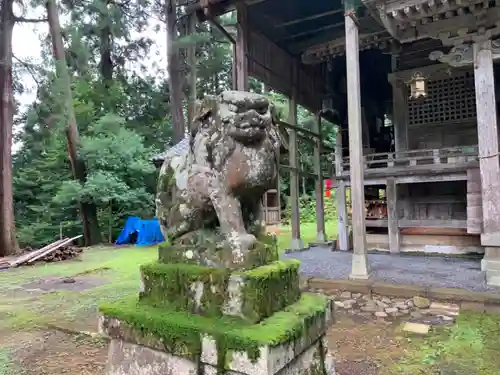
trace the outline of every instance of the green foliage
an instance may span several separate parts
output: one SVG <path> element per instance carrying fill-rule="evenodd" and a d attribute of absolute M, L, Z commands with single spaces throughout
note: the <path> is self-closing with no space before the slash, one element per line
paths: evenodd
<path fill-rule="evenodd" d="M 22 146 L 14 157 L 14 173 L 13 182 L 17 232 L 21 247 L 37 247 L 52 242 L 61 232 L 65 236 L 81 234 L 83 230 L 79 213 L 79 201 L 89 202 L 96 205 L 101 234 L 112 240 L 120 230 L 127 215 L 149 217 L 153 215 L 154 196 L 156 189 L 156 173 L 149 159 L 152 154 L 171 146 L 172 133 L 169 94 L 164 65 L 145 63 L 151 59 L 152 40 L 140 34 L 149 24 L 152 18 L 163 19 L 164 8 L 157 2 L 120 0 L 110 3 L 103 0 L 61 0 L 60 5 L 61 20 L 69 20 L 62 28 L 73 101 L 80 141 L 77 152 L 87 169 L 86 181 L 82 184 L 73 180 L 67 150 L 66 128 L 69 122 L 65 104 L 67 78 L 55 74 L 61 67 L 53 61 L 51 39 L 41 34 L 42 63 L 15 60 L 13 82 L 16 96 L 29 89 L 23 82 L 21 73 L 31 75 L 38 83 L 36 101 L 27 108 L 16 108 L 16 142 Z M 195 34 L 178 38 L 176 44 L 182 60 L 186 58 L 185 47 L 196 45 L 197 98 L 232 88 L 232 45 L 222 33 L 207 22 L 197 25 Z M 299 139 L 301 169 L 312 171 L 312 145 Z M 280 94 L 272 91 L 266 93 L 277 106 L 283 119 L 287 119 L 288 101 Z M 236 13 L 232 12 L 217 18 L 229 33 L 235 35 Z M 301 126 L 311 129 L 315 116 L 302 108 L 298 108 L 298 121 Z M 335 137 L 332 124 L 324 123 L 324 141 L 331 145 Z M 289 173 L 282 173 L 281 196 L 289 195 Z M 261 83 L 252 77 L 249 90 L 262 93 L 266 91 Z M 314 182 L 309 179 L 302 184 L 304 194 L 313 195 Z M 25 3 L 26 11 L 39 6 L 39 2 Z M 307 205 L 305 215 L 308 219 L 314 216 Z M 185 61 L 181 61 L 182 74 L 187 66 Z M 187 94 L 187 85 L 184 81 L 183 89 Z M 156 32 L 161 33 L 161 28 L 157 27 Z"/>
<path fill-rule="evenodd" d="M 305 195 L 299 196 L 300 217 L 301 223 L 316 223 L 317 214 L 316 213 L 316 201 L 315 196 Z M 324 197 L 324 209 L 325 219 L 332 219 L 336 217 L 336 208 L 335 191 L 331 190 L 331 197 Z M 289 225 L 291 218 L 291 207 L 288 203 L 285 210 L 282 213 L 282 222 Z"/>
<path fill-rule="evenodd" d="M 424 374 L 432 374 L 447 369 L 451 372 L 485 375 L 496 375 L 500 366 L 499 356 L 495 353 L 500 346 L 500 318 L 496 315 L 461 312 L 455 325 L 451 327 L 441 328 L 425 339 L 412 342 L 412 350 L 394 366 L 393 370 L 399 373 Z"/>
<path fill-rule="evenodd" d="M 85 183 L 81 184 L 74 180 L 65 181 L 54 198 L 55 202 L 65 205 L 81 201 L 95 203 L 98 207 L 115 204 L 125 204 L 130 201 L 138 205 L 146 212 L 152 210 L 153 196 L 145 190 L 143 180 L 156 171 L 150 160 L 156 151 L 144 146 L 142 137 L 134 131 L 125 128 L 125 120 L 109 113 L 90 126 L 89 135 L 82 137 L 80 155 L 86 163 L 89 172 Z"/>

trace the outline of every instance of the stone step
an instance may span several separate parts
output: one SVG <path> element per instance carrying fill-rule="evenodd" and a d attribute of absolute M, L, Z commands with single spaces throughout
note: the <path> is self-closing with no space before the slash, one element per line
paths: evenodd
<path fill-rule="evenodd" d="M 257 324 L 249 324 L 222 317 L 217 318 L 200 316 L 178 311 L 170 311 L 145 305 L 132 298 L 108 304 L 100 307 L 102 315 L 99 321 L 99 331 L 111 338 L 112 342 L 108 360 L 107 375 L 129 374 L 134 375 L 153 374 L 146 370 L 156 366 L 163 370 L 153 373 L 184 375 L 200 374 L 209 375 L 217 374 L 260 375 L 291 374 L 325 374 L 321 369 L 326 369 L 328 374 L 334 374 L 333 361 L 327 353 L 327 345 L 324 337 L 327 330 L 333 322 L 333 303 L 329 298 L 305 292 L 297 302 Z M 202 370 L 205 366 L 217 368 L 217 372 Z M 170 373 L 166 367 L 173 369 Z"/>
<path fill-rule="evenodd" d="M 405 332 L 416 334 L 424 335 L 428 334 L 430 329 L 430 325 L 426 324 L 409 322 L 406 322 L 403 327 L 402 330 Z"/>
<path fill-rule="evenodd" d="M 141 279 L 142 283 L 140 297 L 140 301 L 154 306 L 177 310 L 183 310 L 193 313 L 209 316 L 217 316 L 226 315 L 238 317 L 252 323 L 256 323 L 278 311 L 294 303 L 299 299 L 301 294 L 299 282 L 299 262 L 293 259 L 276 262 L 247 271 L 238 271 L 219 268 L 213 268 L 190 264 L 173 264 L 155 263 L 141 266 Z"/>
<path fill-rule="evenodd" d="M 488 261 L 487 265 L 486 274 L 486 281 L 488 285 L 500 286 L 500 270 L 492 269 L 491 269 L 489 264 L 493 262 Z"/>
<path fill-rule="evenodd" d="M 500 271 L 500 261 L 487 259 L 487 269 L 491 271 Z"/>

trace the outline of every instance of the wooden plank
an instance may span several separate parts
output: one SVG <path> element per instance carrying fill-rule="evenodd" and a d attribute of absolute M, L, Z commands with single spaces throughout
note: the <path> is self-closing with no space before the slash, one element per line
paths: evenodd
<path fill-rule="evenodd" d="M 197 71 L 196 66 L 197 59 L 196 58 L 196 46 L 193 42 L 193 44 L 187 47 L 187 61 L 189 70 L 188 91 L 188 117 L 187 119 L 188 127 L 190 127 L 195 115 L 196 89 L 196 75 Z M 188 31 L 189 35 L 193 35 L 196 31 L 196 14 L 192 14 L 188 16 L 189 18 L 189 29 Z"/>
<path fill-rule="evenodd" d="M 72 238 L 66 239 L 57 245 L 51 248 L 50 248 L 43 252 L 28 260 L 27 263 L 32 263 L 37 260 L 44 257 L 45 256 L 58 249 L 82 237 L 82 235 L 79 235 Z"/>
<path fill-rule="evenodd" d="M 474 71 L 477 113 L 478 143 L 479 149 L 483 215 L 483 233 L 498 233 L 500 225 L 500 180 L 499 143 L 496 108 L 495 91 L 495 81 L 491 45 L 491 41 L 488 43 L 474 43 Z M 500 246 L 500 242 L 498 244 L 494 246 Z"/>
<path fill-rule="evenodd" d="M 289 130 L 289 162 L 291 171 L 290 174 L 290 188 L 291 218 L 292 236 L 290 248 L 294 250 L 302 248 L 303 244 L 301 240 L 300 225 L 299 189 L 299 174 L 297 173 L 298 165 L 298 149 L 297 138 L 295 130 Z M 288 123 L 295 125 L 297 121 L 297 112 L 296 91 L 294 88 L 292 95 L 289 99 Z M 297 66 L 297 62 L 295 61 L 292 73 L 292 80 L 296 82 L 298 69 Z"/>
<path fill-rule="evenodd" d="M 317 231 L 316 238 L 317 242 L 326 242 L 325 226 L 324 205 L 323 176 L 321 169 L 321 148 L 322 144 L 321 131 L 321 116 L 317 113 L 314 123 L 314 132 L 320 135 L 315 139 L 314 152 L 314 167 L 316 176 L 315 181 L 316 214 Z"/>
<path fill-rule="evenodd" d="M 437 235 L 458 236 L 462 236 L 467 235 L 466 230 L 462 228 L 443 228 L 421 227 L 412 227 L 408 228 L 402 228 L 400 231 L 402 235 Z"/>
<path fill-rule="evenodd" d="M 22 255 L 10 263 L 10 267 L 16 267 L 26 262 L 32 258 L 61 243 L 66 239 L 60 239 L 37 250 L 31 252 L 27 254 Z"/>
<path fill-rule="evenodd" d="M 353 253 L 352 268 L 350 277 L 357 279 L 367 279 L 369 276 L 367 257 L 365 214 L 364 173 L 364 167 L 362 151 L 361 97 L 360 90 L 359 40 L 358 28 L 352 17 L 354 13 L 350 10 L 346 10 L 345 23 L 346 45 L 347 87 L 348 117 L 349 145 L 349 151 L 351 162 L 351 189 L 353 240 Z"/>
<path fill-rule="evenodd" d="M 338 241 L 337 248 L 346 251 L 350 249 L 349 237 L 348 220 L 346 196 L 346 183 L 342 181 L 338 183 L 336 191 L 337 214 L 338 220 Z M 340 176 L 342 172 L 342 130 L 340 126 L 337 127 L 336 141 L 335 168 L 336 178 Z"/>
<path fill-rule="evenodd" d="M 428 219 L 421 220 L 399 219 L 399 228 L 456 228 L 454 229 L 461 228 L 466 229 L 467 227 L 466 220 L 450 220 Z"/>
<path fill-rule="evenodd" d="M 249 40 L 248 35 L 249 29 L 248 22 L 247 7 L 243 2 L 237 3 L 237 34 L 235 48 L 236 56 L 235 54 L 236 68 L 236 75 L 237 85 L 236 83 L 237 90 L 244 91 L 248 91 L 249 86 L 248 75 L 248 46 Z"/>
<path fill-rule="evenodd" d="M 398 224 L 397 194 L 397 186 L 394 179 L 387 179 L 386 192 L 387 205 L 388 217 L 388 226 L 389 244 L 389 248 L 391 253 L 400 253 L 400 236 Z"/>

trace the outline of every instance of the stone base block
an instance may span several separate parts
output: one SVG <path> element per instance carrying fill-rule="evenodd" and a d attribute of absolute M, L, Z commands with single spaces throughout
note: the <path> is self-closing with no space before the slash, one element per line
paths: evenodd
<path fill-rule="evenodd" d="M 298 302 L 256 324 L 245 323 L 228 318 L 213 318 L 156 308 L 139 303 L 134 300 L 126 300 L 101 307 L 100 331 L 109 336 L 115 342 L 111 344 L 108 371 L 108 375 L 143 375 L 156 373 L 183 375 L 218 375 L 222 374 L 245 375 L 328 375 L 332 374 L 330 360 L 326 354 L 323 339 L 327 329 L 333 321 L 333 302 L 326 297 L 308 293 L 304 293 Z"/>
<path fill-rule="evenodd" d="M 217 316 L 226 315 L 238 317 L 252 323 L 258 322 L 294 303 L 300 298 L 299 271 L 299 262 L 294 260 L 272 262 L 273 263 L 246 271 L 233 271 L 225 269 L 205 267 L 191 264 L 171 264 L 155 263 L 142 266 L 141 271 L 142 288 L 140 295 L 141 300 L 153 306 L 171 308 L 209 316 Z"/>
<path fill-rule="evenodd" d="M 259 235 L 257 240 L 245 255 L 243 259 L 236 258 L 223 235 L 209 230 L 202 229 L 197 231 L 191 232 L 177 239 L 174 244 L 170 244 L 166 243 L 159 246 L 159 261 L 162 263 L 183 263 L 196 264 L 209 267 L 227 268 L 234 269 L 249 269 L 268 264 L 279 259 L 278 246 L 276 237 L 269 235 Z"/>
<path fill-rule="evenodd" d="M 113 339 L 110 344 L 106 375 L 223 375 L 252 375 L 254 373 L 230 371 L 223 371 L 212 365 L 204 363 L 196 363 L 191 360 L 153 349 L 148 347 L 130 343 L 120 340 Z M 325 338 L 321 338 L 276 373 L 268 373 L 268 375 L 336 375 L 333 359 L 325 349 Z"/>

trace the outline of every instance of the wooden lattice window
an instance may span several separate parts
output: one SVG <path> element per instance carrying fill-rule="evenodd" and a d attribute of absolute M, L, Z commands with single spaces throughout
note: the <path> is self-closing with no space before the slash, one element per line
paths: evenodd
<path fill-rule="evenodd" d="M 427 97 L 423 100 L 408 100 L 407 111 L 407 119 L 410 126 L 415 125 L 438 124 L 469 120 L 474 120 L 476 117 L 476 110 L 474 80 L 473 72 L 460 72 L 458 74 L 441 78 L 431 79 L 427 82 Z M 408 97 L 411 91 L 408 87 Z"/>

